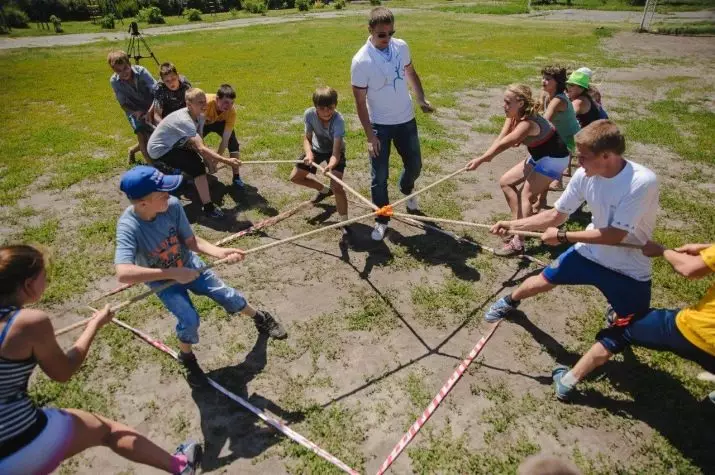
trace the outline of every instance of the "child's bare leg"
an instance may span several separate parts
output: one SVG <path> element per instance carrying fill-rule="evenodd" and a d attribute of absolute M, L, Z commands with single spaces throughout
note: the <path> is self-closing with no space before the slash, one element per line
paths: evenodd
<path fill-rule="evenodd" d="M 172 473 L 173 466 L 172 462 L 173 456 L 158 446 L 134 429 L 118 422 L 107 419 L 101 416 L 74 409 L 63 409 L 72 416 L 74 424 L 72 439 L 65 458 L 69 458 L 89 448 L 97 446 L 106 446 L 119 455 L 134 462 L 151 466 Z"/>
<path fill-rule="evenodd" d="M 321 191 L 324 189 L 324 185 L 315 179 L 314 176 L 310 175 L 308 171 L 300 169 L 295 167 L 291 173 L 290 177 L 290 181 L 296 184 L 310 188 L 311 188 L 317 191 Z"/>
<path fill-rule="evenodd" d="M 148 146 L 149 134 L 142 132 L 138 132 L 137 135 L 138 142 L 138 146 L 141 152 L 146 163 L 150 163 L 149 155 L 147 149 Z"/>
<path fill-rule="evenodd" d="M 579 360 L 571 370 L 572 375 L 579 381 L 583 380 L 584 378 L 594 370 L 607 362 L 611 358 L 612 354 L 600 342 L 596 342 Z"/>
<path fill-rule="evenodd" d="M 518 219 L 522 217 L 520 193 L 518 187 L 524 180 L 524 163 L 519 163 L 503 174 L 499 181 L 499 184 L 502 190 L 512 213 L 512 219 Z"/>
<path fill-rule="evenodd" d="M 346 217 L 348 213 L 348 206 L 347 197 L 345 191 L 342 186 L 335 181 L 331 180 L 331 188 L 335 196 L 336 206 L 338 214 L 342 217 Z M 333 175 L 342 180 L 343 172 L 332 171 Z"/>
<path fill-rule="evenodd" d="M 235 166 L 231 166 L 234 177 L 240 175 L 240 167 L 241 166 L 237 165 Z M 238 152 L 232 152 L 229 154 L 231 158 L 240 159 L 240 153 Z"/>
<path fill-rule="evenodd" d="M 202 205 L 204 205 L 211 202 L 211 198 L 209 188 L 207 174 L 202 175 L 194 178 L 194 182 L 195 186 L 200 198 Z"/>

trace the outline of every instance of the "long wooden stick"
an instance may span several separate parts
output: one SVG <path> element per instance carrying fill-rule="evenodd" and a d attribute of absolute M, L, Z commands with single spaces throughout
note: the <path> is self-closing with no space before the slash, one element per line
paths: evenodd
<path fill-rule="evenodd" d="M 427 222 L 433 222 L 458 225 L 472 227 L 477 227 L 486 229 L 490 229 L 492 225 L 462 221 L 414 215 L 403 213 L 394 212 L 394 216 L 397 216 Z M 509 229 L 505 231 L 508 234 L 526 237 L 540 238 L 544 234 L 540 232 L 513 230 Z M 641 249 L 642 245 L 627 243 L 618 243 L 616 244 L 600 244 L 603 245 L 637 249 Z M 570 241 L 572 244 L 580 241 Z"/>
<path fill-rule="evenodd" d="M 249 164 L 296 164 L 303 163 L 302 161 L 294 160 L 253 160 L 249 161 L 241 161 L 241 166 Z"/>
<path fill-rule="evenodd" d="M 374 210 L 379 209 L 376 205 L 362 195 L 332 173 L 325 170 L 325 168 L 318 164 L 312 164 L 317 168 L 321 170 L 321 172 L 342 186 L 344 189 L 352 194 L 370 208 Z"/>
<path fill-rule="evenodd" d="M 335 229 L 357 222 L 375 215 L 375 211 L 361 216 L 306 232 L 243 251 L 245 255 L 262 251 L 300 239 L 308 237 L 328 230 Z M 158 293 L 168 288 L 177 283 L 176 281 L 170 280 L 158 286 L 147 290 L 111 308 L 112 312 L 116 312 L 148 297 Z M 61 329 L 54 333 L 58 336 L 85 325 L 93 318 L 89 318 L 82 321 Z M 208 264 L 197 271 L 202 272 L 226 263 L 233 258 L 227 257 Z"/>
<path fill-rule="evenodd" d="M 391 204 L 393 208 L 402 203 L 439 184 L 467 170 L 466 166 L 440 179 L 429 185 L 414 192 Z"/>

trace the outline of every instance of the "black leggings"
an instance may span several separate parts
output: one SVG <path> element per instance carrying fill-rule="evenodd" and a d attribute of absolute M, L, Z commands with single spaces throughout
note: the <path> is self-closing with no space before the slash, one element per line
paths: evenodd
<path fill-rule="evenodd" d="M 174 148 L 155 161 L 155 166 L 164 172 L 164 168 L 167 167 L 180 170 L 193 178 L 206 174 L 206 168 L 202 158 L 196 151 L 186 148 Z"/>

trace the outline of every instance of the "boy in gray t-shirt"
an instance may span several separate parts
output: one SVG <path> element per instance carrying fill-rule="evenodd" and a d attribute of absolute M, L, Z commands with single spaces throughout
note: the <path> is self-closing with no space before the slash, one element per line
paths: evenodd
<path fill-rule="evenodd" d="M 312 97 L 314 106 L 304 112 L 305 133 L 303 139 L 303 154 L 298 158 L 304 162 L 297 164 L 290 176 L 290 180 L 294 183 L 314 189 L 319 191 L 312 202 L 317 203 L 334 194 L 340 222 L 348 219 L 347 197 L 342 187 L 332 179 L 329 188 L 315 178 L 318 168 L 313 164 L 327 163 L 325 170 L 333 173 L 338 179 L 342 179 L 346 164 L 344 139 L 345 133 L 345 125 L 342 115 L 336 110 L 338 98 L 337 91 L 329 87 L 322 87 L 315 90 Z M 347 237 L 350 231 L 347 227 L 343 227 L 343 238 Z"/>
<path fill-rule="evenodd" d="M 161 291 L 157 295 L 164 305 L 177 319 L 176 331 L 180 349 L 179 360 L 187 367 L 190 384 L 195 385 L 203 383 L 204 376 L 192 351 L 192 345 L 198 343 L 199 316 L 189 296 L 189 291 L 195 294 L 207 296 L 219 304 L 230 314 L 240 313 L 254 319 L 258 331 L 274 338 L 286 338 L 286 331 L 268 312 L 254 309 L 238 291 L 227 285 L 211 270 L 202 270 L 205 266 L 196 253 L 205 254 L 218 259 L 233 258 L 233 262 L 241 260 L 243 255 L 240 249 L 218 247 L 199 237 L 194 235 L 182 206 L 177 198 L 169 196 L 168 192 L 178 188 L 182 180 L 182 175 L 165 175 L 155 168 L 146 166 L 138 166 L 124 173 L 121 179 L 120 188 L 132 202 L 118 220 L 116 236 L 115 267 L 119 282 L 131 284 L 144 283 L 154 289 L 168 280 L 176 281 L 175 285 Z"/>

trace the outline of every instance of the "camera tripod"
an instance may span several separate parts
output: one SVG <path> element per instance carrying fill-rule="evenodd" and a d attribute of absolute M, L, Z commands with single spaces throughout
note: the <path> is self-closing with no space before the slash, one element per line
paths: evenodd
<path fill-rule="evenodd" d="M 131 22 L 128 32 L 130 33 L 130 37 L 128 41 L 127 50 L 127 54 L 134 59 L 137 64 L 139 63 L 141 59 L 151 57 L 159 66 L 160 64 L 144 37 L 139 31 L 137 22 Z M 144 54 L 142 54 L 142 49 L 144 49 Z"/>

